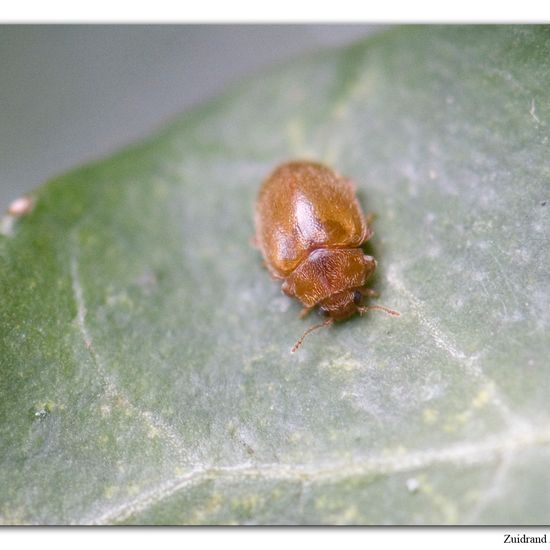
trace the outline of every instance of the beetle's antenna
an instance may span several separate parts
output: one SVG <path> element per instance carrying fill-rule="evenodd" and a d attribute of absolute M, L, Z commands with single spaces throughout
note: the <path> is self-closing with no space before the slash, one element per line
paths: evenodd
<path fill-rule="evenodd" d="M 291 354 L 292 353 L 296 352 L 301 346 L 305 338 L 312 332 L 318 329 L 326 326 L 330 326 L 334 322 L 333 318 L 328 318 L 321 323 L 314 325 L 305 331 L 304 333 L 291 350 Z"/>
<path fill-rule="evenodd" d="M 392 316 L 399 317 L 401 314 L 397 311 L 391 309 L 381 305 L 367 305 L 369 306 L 365 306 L 357 307 L 357 309 L 361 315 L 365 313 L 369 310 L 376 310 L 383 311 L 388 314 Z"/>

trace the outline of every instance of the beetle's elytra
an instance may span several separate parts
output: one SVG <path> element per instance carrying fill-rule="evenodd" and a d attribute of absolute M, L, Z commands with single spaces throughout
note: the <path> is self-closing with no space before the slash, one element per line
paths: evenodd
<path fill-rule="evenodd" d="M 374 305 L 366 306 L 362 304 L 365 297 L 377 294 L 365 285 L 376 269 L 376 260 L 371 256 L 365 255 L 361 246 L 372 237 L 373 233 L 356 197 L 354 184 L 324 165 L 306 161 L 294 161 L 279 166 L 265 181 L 260 189 L 255 212 L 256 235 L 255 240 L 263 255 L 266 266 L 274 278 L 283 280 L 282 289 L 284 293 L 301 301 L 304 306 L 302 316 L 317 306 L 326 317 L 325 321 L 310 328 L 298 341 L 292 350 L 298 349 L 306 335 L 313 330 L 371 309 L 379 309 L 395 316 L 399 313 L 382 306 Z"/>

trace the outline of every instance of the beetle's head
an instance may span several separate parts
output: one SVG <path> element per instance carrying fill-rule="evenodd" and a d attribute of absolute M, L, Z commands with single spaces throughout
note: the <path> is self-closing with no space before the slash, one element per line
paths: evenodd
<path fill-rule="evenodd" d="M 365 294 L 373 294 L 363 287 L 351 289 L 332 295 L 318 304 L 320 308 L 321 313 L 330 318 L 337 320 L 343 320 L 357 313 L 363 314 L 369 310 L 376 310 L 383 311 L 392 316 L 400 316 L 400 313 L 394 310 L 378 304 L 372 305 L 364 305 L 365 298 Z"/>
<path fill-rule="evenodd" d="M 318 304 L 322 314 L 335 320 L 343 320 L 353 315 L 358 311 L 362 304 L 363 296 L 358 289 L 348 289 L 329 296 Z"/>

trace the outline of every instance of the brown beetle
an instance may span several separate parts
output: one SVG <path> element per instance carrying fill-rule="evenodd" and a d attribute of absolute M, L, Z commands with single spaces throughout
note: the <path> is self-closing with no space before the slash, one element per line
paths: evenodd
<path fill-rule="evenodd" d="M 256 233 L 255 241 L 264 256 L 265 264 L 274 278 L 283 279 L 282 290 L 287 295 L 299 299 L 304 305 L 301 317 L 317 306 L 328 319 L 309 328 L 293 347 L 292 352 L 296 351 L 311 331 L 370 309 L 382 310 L 392 315 L 399 316 L 397 312 L 379 305 L 363 306 L 363 296 L 375 296 L 375 292 L 365 286 L 376 267 L 376 260 L 371 256 L 365 255 L 360 247 L 374 235 L 369 225 L 370 215 L 366 220 L 356 197 L 354 183 L 317 162 L 295 161 L 280 165 L 261 186 L 257 202 L 255 216 Z"/>

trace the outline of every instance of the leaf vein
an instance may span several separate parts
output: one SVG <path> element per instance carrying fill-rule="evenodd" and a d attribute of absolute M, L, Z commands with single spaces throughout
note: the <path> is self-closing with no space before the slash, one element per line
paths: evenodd
<path fill-rule="evenodd" d="M 469 356 L 462 352 L 451 338 L 437 327 L 436 323 L 426 315 L 423 304 L 406 286 L 394 269 L 390 269 L 387 278 L 391 285 L 409 301 L 415 314 L 421 323 L 428 331 L 437 346 L 455 359 L 470 376 L 479 381 L 491 397 L 491 401 L 511 429 L 528 429 L 527 423 L 513 412 L 501 396 L 494 381 L 484 373 L 479 364 L 476 356 Z"/>
<path fill-rule="evenodd" d="M 84 522 L 88 524 L 103 524 L 120 523 L 160 503 L 193 485 L 208 481 L 224 480 L 231 482 L 238 482 L 244 479 L 260 479 L 277 482 L 286 481 L 303 483 L 308 482 L 335 482 L 357 477 L 388 475 L 423 469 L 434 465 L 443 464 L 466 467 L 491 462 L 533 446 L 550 444 L 550 431 L 537 433 L 523 430 L 519 432 L 502 433 L 475 443 L 462 442 L 445 448 L 393 453 L 385 452 L 378 456 L 367 457 L 363 460 L 350 463 L 314 464 L 298 464 L 294 465 L 271 463 L 260 464 L 246 463 L 241 465 L 227 466 L 196 467 L 184 474 L 146 490 L 129 501 L 123 502 Z"/>
<path fill-rule="evenodd" d="M 77 254 L 73 253 L 70 258 L 70 274 L 74 300 L 77 308 L 76 324 L 83 338 L 85 346 L 89 353 L 95 366 L 105 383 L 104 390 L 108 399 L 116 399 L 135 415 L 144 420 L 145 424 L 155 433 L 159 433 L 170 445 L 181 458 L 189 458 L 182 439 L 173 428 L 157 415 L 132 404 L 127 394 L 120 389 L 113 378 L 108 372 L 101 357 L 95 347 L 86 321 L 87 311 L 83 288 L 80 281 L 78 259 Z"/>

